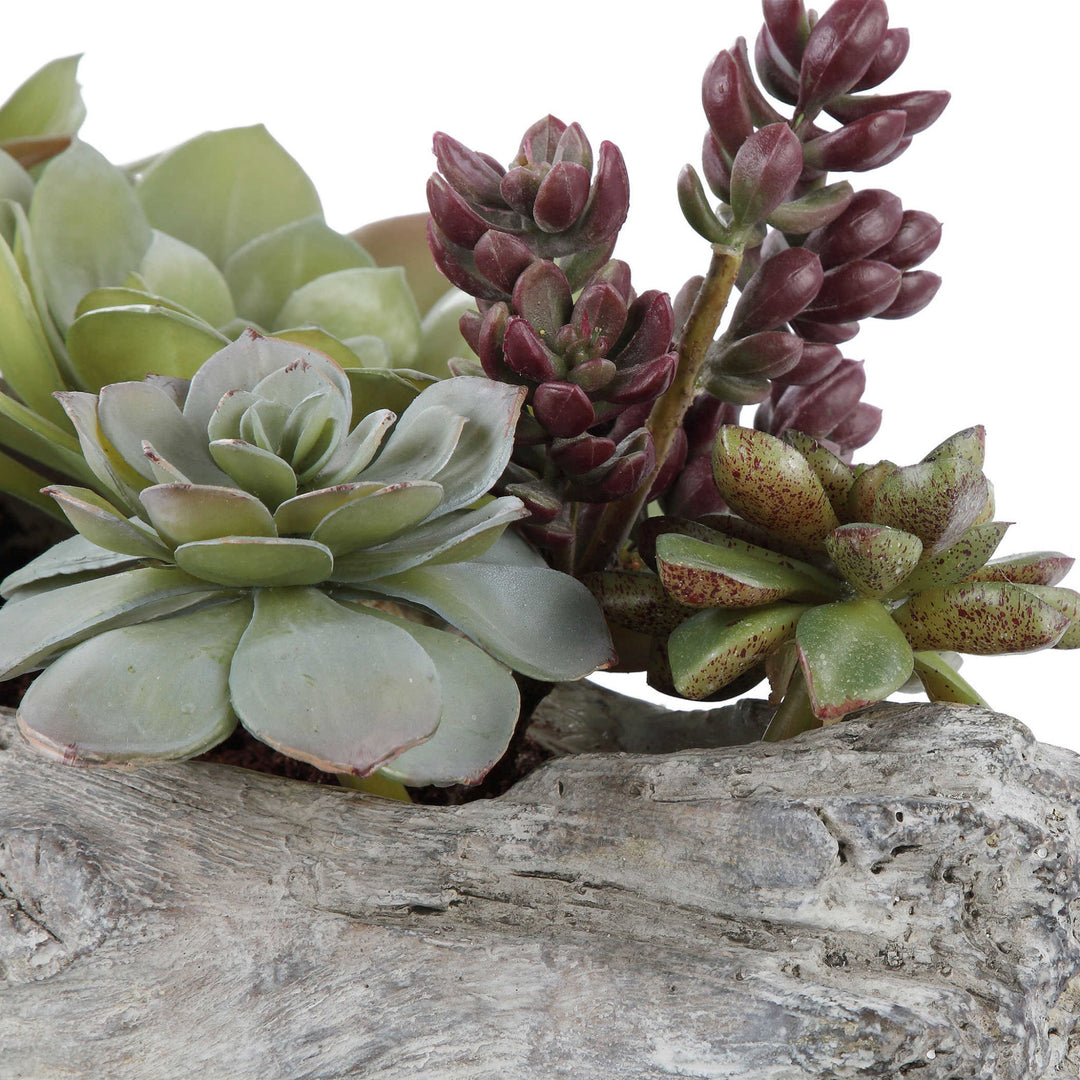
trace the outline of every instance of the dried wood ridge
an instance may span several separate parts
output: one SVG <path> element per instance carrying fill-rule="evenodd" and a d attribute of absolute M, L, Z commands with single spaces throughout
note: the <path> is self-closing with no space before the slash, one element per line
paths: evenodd
<path fill-rule="evenodd" d="M 5 1080 L 228 1078 L 445 1078 L 449 1080 L 688 1077 L 766 1080 L 912 1075 L 922 1080 L 1076 1077 L 1080 1070 L 1080 830 L 1080 758 L 1040 743 L 1009 717 L 959 706 L 888 707 L 787 743 L 656 755 L 590 754 L 550 762 L 501 799 L 451 808 L 412 807 L 213 765 L 190 763 L 137 771 L 72 769 L 42 761 L 24 748 L 8 713 L 0 730 L 0 1075 Z"/>

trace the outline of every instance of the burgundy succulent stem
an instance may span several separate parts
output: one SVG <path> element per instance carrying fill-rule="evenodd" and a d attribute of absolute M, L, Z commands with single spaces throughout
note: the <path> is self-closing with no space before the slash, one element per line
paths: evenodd
<path fill-rule="evenodd" d="M 605 570 L 627 540 L 635 521 L 646 503 L 654 478 L 662 467 L 685 415 L 694 398 L 697 380 L 706 352 L 719 326 L 742 262 L 743 249 L 714 244 L 712 261 L 679 338 L 677 369 L 671 385 L 654 403 L 647 422 L 654 443 L 656 462 L 653 474 L 633 494 L 607 504 L 577 561 L 577 574 Z"/>

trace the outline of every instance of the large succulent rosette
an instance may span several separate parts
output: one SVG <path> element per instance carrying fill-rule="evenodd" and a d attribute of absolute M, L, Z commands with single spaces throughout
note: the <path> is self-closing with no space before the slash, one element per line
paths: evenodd
<path fill-rule="evenodd" d="M 524 390 L 487 380 L 462 377 L 418 390 L 390 372 L 346 371 L 318 351 L 249 332 L 208 359 L 190 380 L 156 379 L 107 385 L 97 394 L 61 394 L 89 466 L 109 497 L 78 487 L 49 488 L 79 532 L 6 580 L 0 619 L 0 671 L 6 677 L 44 667 L 18 709 L 19 725 L 32 743 L 70 762 L 124 762 L 189 757 L 222 741 L 240 721 L 252 734 L 280 750 L 325 769 L 362 776 L 375 771 L 409 784 L 476 782 L 502 754 L 517 722 L 518 693 L 508 667 L 541 680 L 576 679 L 611 661 L 611 644 L 599 609 L 581 584 L 547 567 L 505 528 L 526 513 L 518 498 L 485 496 L 508 462 Z"/>

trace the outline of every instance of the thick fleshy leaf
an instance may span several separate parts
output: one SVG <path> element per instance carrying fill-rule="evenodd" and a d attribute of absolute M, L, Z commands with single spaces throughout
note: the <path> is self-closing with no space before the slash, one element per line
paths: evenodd
<path fill-rule="evenodd" d="M 940 554 L 928 556 L 925 552 L 918 565 L 891 595 L 896 599 L 953 583 L 973 576 L 987 561 L 999 545 L 1010 524 L 1003 522 L 988 522 L 973 526 L 961 538 Z"/>
<path fill-rule="evenodd" d="M 719 429 L 713 452 L 713 472 L 721 495 L 732 508 L 750 521 L 787 539 L 811 548 L 820 548 L 826 535 L 840 524 L 826 491 L 806 460 L 799 452 L 772 435 L 747 428 L 725 425 Z"/>
<path fill-rule="evenodd" d="M 98 577 L 57 588 L 20 600 L 16 594 L 0 610 L 0 672 L 4 679 L 40 667 L 62 651 L 87 638 L 111 628 L 142 622 L 181 610 L 221 593 L 219 588 L 174 569 L 135 568 L 104 577 Z"/>
<path fill-rule="evenodd" d="M 1080 648 L 1080 593 L 1071 589 L 1034 584 L 1030 585 L 1025 584 L 1023 587 L 1056 609 L 1070 620 L 1069 626 L 1054 647 L 1060 649 Z"/>
<path fill-rule="evenodd" d="M 224 586 L 245 588 L 261 586 L 268 588 L 315 585 L 329 578 L 333 567 L 333 557 L 328 548 L 311 540 L 254 536 L 228 536 L 219 538 L 191 542 L 178 547 L 174 553 L 177 566 L 196 577 Z"/>
<path fill-rule="evenodd" d="M 98 309 L 83 314 L 71 324 L 66 340 L 70 362 L 82 384 L 96 390 L 108 384 L 128 380 L 141 380 L 147 373 L 189 379 L 207 359 L 227 344 L 227 339 L 208 324 L 175 310 L 155 305 L 134 305 L 126 307 Z"/>
<path fill-rule="evenodd" d="M 1055 645 L 1069 627 L 1069 617 L 1034 594 L 1029 587 L 997 582 L 960 583 L 914 595 L 892 614 L 914 649 L 936 651 L 945 650 L 984 655 L 1036 650 Z"/>
<path fill-rule="evenodd" d="M 274 522 L 279 535 L 308 536 L 327 515 L 354 500 L 364 498 L 382 489 L 376 481 L 367 483 L 343 484 L 302 494 L 281 503 L 274 512 Z"/>
<path fill-rule="evenodd" d="M 327 461 L 308 481 L 309 487 L 331 487 L 350 482 L 370 463 L 381 446 L 386 433 L 397 418 L 393 412 L 383 409 L 368 414 L 338 445 Z"/>
<path fill-rule="evenodd" d="M 52 587 L 58 587 L 81 575 L 112 569 L 134 561 L 132 557 L 102 548 L 79 534 L 59 542 L 0 582 L 0 595 L 10 600 L 18 590 L 47 583 Z"/>
<path fill-rule="evenodd" d="M 843 577 L 863 596 L 881 600 L 910 574 L 918 562 L 923 549 L 921 541 L 912 534 L 885 526 L 862 523 L 842 525 L 825 538 L 825 548 Z"/>
<path fill-rule="evenodd" d="M 938 652 L 919 651 L 914 653 L 914 671 L 930 700 L 975 705 L 990 709 L 990 705 L 959 674 L 951 664 Z"/>
<path fill-rule="evenodd" d="M 75 134 L 87 114 L 76 75 L 81 56 L 74 55 L 51 61 L 40 68 L 20 85 L 0 107 L 0 141 L 43 135 Z"/>
<path fill-rule="evenodd" d="M 53 396 L 54 392 L 66 387 L 57 367 L 30 292 L 8 245 L 0 238 L 0 371 L 6 384 L 32 409 L 54 423 L 64 424 L 63 410 Z"/>
<path fill-rule="evenodd" d="M 783 440 L 798 450 L 807 461 L 824 488 L 836 513 L 841 517 L 846 508 L 849 494 L 855 479 L 853 471 L 850 466 L 820 442 L 812 437 L 801 432 L 788 429 L 783 435 Z"/>
<path fill-rule="evenodd" d="M 132 557 L 169 560 L 171 551 L 140 522 L 128 520 L 97 493 L 85 488 L 54 485 L 44 490 L 56 500 L 75 529 L 91 542 L 108 550 Z"/>
<path fill-rule="evenodd" d="M 607 571 L 586 574 L 582 579 L 601 606 L 609 622 L 634 631 L 652 636 L 665 636 L 696 612 L 694 608 L 679 603 L 666 592 L 660 579 L 656 574 L 642 572 Z"/>
<path fill-rule="evenodd" d="M 203 252 L 155 228 L 152 240 L 138 268 L 138 272 L 150 291 L 180 304 L 213 327 L 221 327 L 233 320 L 237 314 L 229 287 L 223 274 Z"/>
<path fill-rule="evenodd" d="M 416 371 L 404 369 L 397 371 L 377 369 L 348 368 L 345 373 L 352 392 L 354 412 L 352 422 L 354 426 L 373 411 L 388 410 L 397 416 L 401 416 L 422 390 L 439 382 L 435 377 Z"/>
<path fill-rule="evenodd" d="M 923 457 L 923 461 L 935 461 L 943 458 L 954 457 L 964 458 L 977 468 L 981 469 L 985 461 L 985 448 L 986 432 L 983 425 L 977 425 L 958 432 L 948 438 Z"/>
<path fill-rule="evenodd" d="M 446 492 L 443 513 L 469 505 L 491 488 L 505 468 L 512 450 L 515 429 L 526 389 L 478 378 L 460 377 L 433 384 L 425 392 L 422 399 L 405 411 L 370 471 L 371 477 L 393 482 L 405 479 L 431 479 L 441 484 Z M 465 419 L 465 424 L 448 460 L 433 473 L 413 476 L 400 475 L 400 464 L 391 469 L 391 462 L 411 460 L 399 449 L 390 454 L 398 438 L 404 438 L 426 409 L 440 407 Z"/>
<path fill-rule="evenodd" d="M 668 638 L 667 647 L 674 685 L 680 694 L 694 700 L 708 698 L 753 667 L 794 634 L 800 616 L 810 609 L 804 605 L 780 603 L 741 611 L 709 610 L 699 612 L 676 628 Z"/>
<path fill-rule="evenodd" d="M 136 183 L 136 191 L 151 225 L 203 251 L 219 268 L 224 265 L 229 256 L 255 237 L 295 220 L 321 215 L 321 207 L 315 187 L 294 159 L 260 126 L 204 133 L 157 158 Z"/>
<path fill-rule="evenodd" d="M 1015 555 L 989 561 L 968 576 L 968 580 L 979 581 L 1007 581 L 1027 585 L 1054 586 L 1064 578 L 1074 564 L 1074 559 L 1060 552 L 1040 551 Z"/>
<path fill-rule="evenodd" d="M 156 453 L 193 482 L 204 484 L 224 484 L 229 479 L 215 464 L 207 450 L 205 435 L 193 429 L 183 415 L 170 393 L 160 385 L 148 381 L 136 382 L 114 382 L 103 387 L 98 395 L 97 415 L 103 435 L 131 468 L 146 480 L 156 481 L 156 474 L 145 452 L 145 444 L 148 440 Z"/>
<path fill-rule="evenodd" d="M 82 296 L 96 287 L 121 284 L 130 270 L 138 266 L 151 240 L 151 229 L 126 176 L 89 145 L 77 142 L 49 163 L 39 179 L 28 216 L 50 309 L 61 329 L 66 330 L 73 320 L 75 308 Z"/>
<path fill-rule="evenodd" d="M 273 508 L 296 494 L 297 478 L 291 466 L 276 455 L 242 440 L 217 440 L 209 443 L 209 451 L 215 463 L 236 482 L 238 486 L 256 496 L 269 508 Z"/>
<path fill-rule="evenodd" d="M 312 533 L 312 539 L 324 544 L 333 552 L 335 559 L 355 551 L 385 543 L 415 527 L 432 513 L 442 500 L 443 490 L 440 485 L 427 481 L 415 481 L 396 484 L 381 488 L 364 498 L 350 500 L 327 515 Z"/>
<path fill-rule="evenodd" d="M 882 700 L 901 687 L 911 676 L 914 664 L 912 648 L 884 606 L 873 599 L 857 599 L 817 607 L 801 616 L 796 633 L 796 644 L 815 716 L 826 722 L 837 719 L 853 710 Z"/>
<path fill-rule="evenodd" d="M 512 497 L 500 497 L 472 510 L 452 512 L 413 528 L 407 534 L 378 547 L 365 549 L 335 560 L 333 580 L 353 584 L 365 583 L 383 576 L 400 573 L 425 563 L 438 564 L 474 559 L 484 554 L 504 533 L 508 525 L 529 515 L 519 499 Z"/>
<path fill-rule="evenodd" d="M 307 283 L 326 274 L 348 269 L 373 266 L 372 257 L 353 239 L 328 227 L 319 215 L 289 223 L 255 237 L 229 257 L 224 266 L 224 273 L 239 312 L 260 325 L 271 326 L 290 295 Z"/>
<path fill-rule="evenodd" d="M 235 488 L 192 484 L 162 484 L 146 487 L 139 496 L 150 522 L 163 540 L 174 546 L 227 536 L 251 536 L 274 537 L 276 532 L 272 517 L 266 506 L 254 496 Z"/>
<path fill-rule="evenodd" d="M 816 577 L 801 572 L 793 565 L 785 566 L 772 559 L 755 555 L 752 550 L 710 544 L 689 536 L 670 533 L 657 538 L 656 555 L 660 577 L 665 589 L 677 602 L 694 607 L 748 608 L 768 604 L 789 597 L 797 599 L 831 599 L 830 593 L 823 591 Z"/>
<path fill-rule="evenodd" d="M 354 267 L 325 274 L 302 286 L 290 295 L 276 317 L 274 329 L 313 323 L 342 340 L 364 335 L 375 336 L 387 342 L 395 367 L 408 367 L 418 352 L 420 337 L 420 314 L 401 268 Z"/>
<path fill-rule="evenodd" d="M 260 589 L 255 595 L 255 614 L 236 651 L 229 680 L 233 707 L 250 733 L 279 750 L 326 770 L 363 776 L 434 733 L 441 715 L 441 695 L 436 665 L 409 633 L 358 608 L 337 603 L 317 589 Z"/>
<path fill-rule="evenodd" d="M 19 706 L 19 727 L 32 745 L 68 763 L 134 763 L 187 758 L 203 752 L 229 736 L 238 722 L 228 699 L 229 663 L 253 612 L 250 599 L 243 598 L 150 622 L 100 633 L 60 656 L 31 686 Z"/>
<path fill-rule="evenodd" d="M 912 533 L 919 537 L 930 555 L 936 555 L 948 548 L 973 526 L 985 509 L 990 493 L 986 479 L 979 467 L 964 457 L 946 456 L 899 469 L 884 478 L 874 497 L 871 520 Z"/>
<path fill-rule="evenodd" d="M 573 578 L 552 569 L 470 562 L 421 567 L 367 584 L 365 588 L 427 607 L 462 631 L 493 656 L 525 675 L 545 681 L 576 680 L 615 661 L 610 638 L 601 610 L 587 589 Z"/>
<path fill-rule="evenodd" d="M 520 704 L 517 685 L 507 669 L 467 640 L 456 635 L 377 612 L 371 613 L 403 630 L 417 641 L 435 665 L 442 699 L 441 719 L 435 732 L 428 740 L 403 752 L 380 770 L 380 775 L 411 785 L 478 784 L 505 752 L 516 725 Z"/>

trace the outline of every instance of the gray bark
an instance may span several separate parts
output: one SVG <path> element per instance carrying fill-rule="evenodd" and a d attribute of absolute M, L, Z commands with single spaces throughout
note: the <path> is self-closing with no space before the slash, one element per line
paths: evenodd
<path fill-rule="evenodd" d="M 71 768 L 39 759 L 24 747 L 9 718 L 0 729 L 0 1076 L 5 1080 L 228 1078 L 432 1078 L 452 1080 L 697 1077 L 730 1080 L 793 1080 L 911 1075 L 922 1080 L 1001 1080 L 1080 1076 L 1080 758 L 1037 742 L 1020 723 L 988 711 L 952 706 L 886 707 L 787 743 L 645 755 L 589 754 L 551 761 L 500 799 L 450 808 L 414 807 L 200 762 L 133 771 Z"/>

